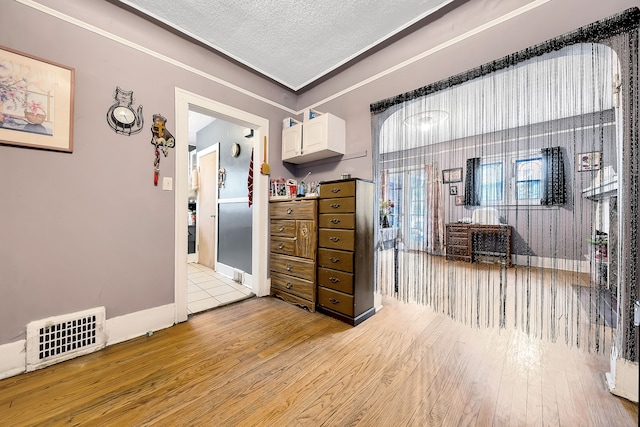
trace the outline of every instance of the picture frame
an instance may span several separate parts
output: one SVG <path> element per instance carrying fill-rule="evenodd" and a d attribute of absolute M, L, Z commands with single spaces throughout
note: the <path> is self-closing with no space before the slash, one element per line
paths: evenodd
<path fill-rule="evenodd" d="M 461 195 L 456 195 L 455 198 L 455 204 L 456 206 L 460 206 L 464 205 L 464 197 Z"/>
<path fill-rule="evenodd" d="M 73 148 L 74 85 L 75 69 L 5 47 L 0 45 L 0 144 L 13 146 L 72 153 Z"/>
<path fill-rule="evenodd" d="M 462 168 L 454 168 L 450 169 L 442 170 L 443 184 L 462 182 L 463 177 Z"/>
<path fill-rule="evenodd" d="M 602 157 L 602 152 L 586 152 L 584 153 L 578 153 L 576 156 L 576 168 L 577 172 L 592 171 L 601 169 Z"/>
<path fill-rule="evenodd" d="M 449 189 L 449 195 L 452 196 L 457 196 L 458 194 L 458 190 L 457 186 L 450 186 Z"/>

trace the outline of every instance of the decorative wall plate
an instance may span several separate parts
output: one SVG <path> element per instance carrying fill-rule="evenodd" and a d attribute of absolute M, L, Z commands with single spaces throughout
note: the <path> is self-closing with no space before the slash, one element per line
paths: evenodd
<path fill-rule="evenodd" d="M 231 147 L 231 155 L 232 157 L 236 157 L 240 154 L 241 148 L 239 144 L 237 143 L 233 143 Z"/>

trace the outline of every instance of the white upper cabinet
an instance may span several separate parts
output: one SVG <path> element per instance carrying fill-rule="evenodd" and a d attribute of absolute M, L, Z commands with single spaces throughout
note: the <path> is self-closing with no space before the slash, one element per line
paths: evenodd
<path fill-rule="evenodd" d="M 345 153 L 346 131 L 345 121 L 329 113 L 316 113 L 315 118 L 307 119 L 302 123 L 298 123 L 293 126 L 284 128 L 282 134 L 282 160 L 291 163 L 299 164 L 313 161 L 340 155 Z"/>
<path fill-rule="evenodd" d="M 302 130 L 302 123 L 298 123 L 290 127 L 283 128 L 282 135 L 282 159 L 285 160 L 292 158 L 295 158 L 300 156 L 302 152 L 302 137 L 303 139 Z"/>

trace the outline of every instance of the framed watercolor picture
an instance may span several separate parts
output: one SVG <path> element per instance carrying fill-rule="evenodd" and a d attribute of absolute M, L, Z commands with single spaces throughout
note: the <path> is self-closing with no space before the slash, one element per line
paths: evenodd
<path fill-rule="evenodd" d="M 463 169 L 461 168 L 455 168 L 451 169 L 447 169 L 442 171 L 443 177 L 443 182 L 444 184 L 462 182 L 462 173 Z"/>
<path fill-rule="evenodd" d="M 0 144 L 67 152 L 73 152 L 73 111 L 74 89 L 74 69 L 0 46 Z"/>

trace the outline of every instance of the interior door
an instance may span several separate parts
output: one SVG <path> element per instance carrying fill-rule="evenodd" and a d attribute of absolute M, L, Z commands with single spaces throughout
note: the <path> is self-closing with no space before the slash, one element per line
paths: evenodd
<path fill-rule="evenodd" d="M 211 268 L 215 270 L 217 229 L 217 212 L 218 150 L 199 158 L 200 174 L 199 195 L 198 242 L 198 263 Z"/>

